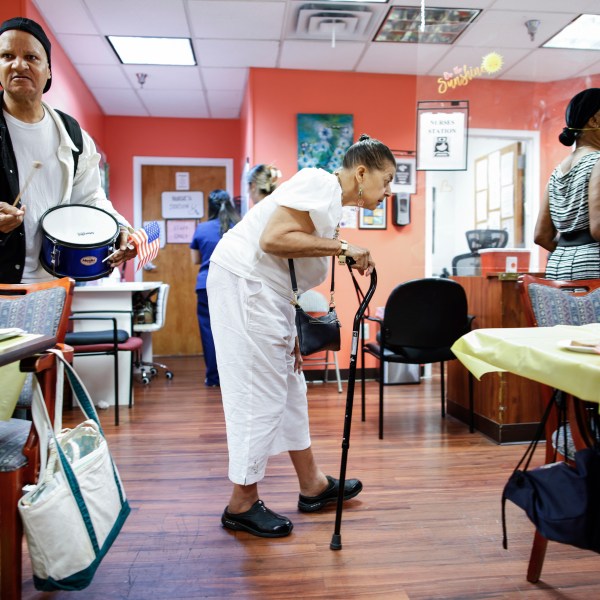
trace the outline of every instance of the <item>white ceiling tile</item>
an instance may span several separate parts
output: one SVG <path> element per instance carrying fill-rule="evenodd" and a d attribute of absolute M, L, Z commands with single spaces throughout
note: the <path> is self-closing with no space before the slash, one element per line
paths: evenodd
<path fill-rule="evenodd" d="M 131 89 L 131 83 L 124 73 L 121 66 L 103 65 L 80 65 L 78 69 L 80 74 L 89 88 L 120 88 Z"/>
<path fill-rule="evenodd" d="M 481 66 L 483 59 L 489 52 L 485 49 L 480 48 L 456 47 L 453 46 L 448 52 L 430 71 L 428 75 L 437 76 L 443 76 L 444 72 L 452 72 L 455 67 L 464 68 L 477 68 Z M 506 48 L 499 53 L 502 58 L 503 64 L 502 69 L 494 74 L 487 74 L 482 77 L 490 79 L 498 78 L 509 68 L 529 54 L 530 50 Z"/>
<path fill-rule="evenodd" d="M 493 9 L 522 11 L 526 6 L 527 11 L 536 11 L 539 13 L 582 13 L 588 11 L 598 12 L 598 0 L 502 0 L 497 0 L 493 5 Z M 539 16 L 536 18 L 543 18 Z"/>
<path fill-rule="evenodd" d="M 84 0 L 101 34 L 106 35 L 111 35 L 177 37 L 191 37 L 182 0 Z"/>
<path fill-rule="evenodd" d="M 201 68 L 201 76 L 207 89 L 241 91 L 245 89 L 248 76 L 248 68 Z"/>
<path fill-rule="evenodd" d="M 201 90 L 202 88 L 198 67 L 192 66 L 174 66 L 174 67 L 154 65 L 123 65 L 123 69 L 127 74 L 131 83 L 135 88 L 139 87 L 136 73 L 145 73 L 147 76 L 142 90 Z"/>
<path fill-rule="evenodd" d="M 537 12 L 529 9 L 528 4 L 526 11 L 501 11 L 491 10 L 479 17 L 476 27 L 469 27 L 457 40 L 457 45 L 474 46 L 482 47 L 494 50 L 499 47 L 508 48 L 522 48 L 531 49 L 536 48 L 568 24 L 571 20 L 570 15 L 560 14 L 545 14 L 542 20 Z M 539 19 L 541 23 L 533 41 L 530 37 L 524 22 L 532 19 Z"/>
<path fill-rule="evenodd" d="M 553 49 L 537 49 L 504 73 L 501 79 L 513 79 L 546 82 L 574 77 L 598 61 L 598 53 L 593 51 L 573 51 L 567 54 Z"/>
<path fill-rule="evenodd" d="M 366 43 L 342 42 L 337 42 L 333 49 L 330 42 L 314 42 L 294 40 L 283 41 L 279 65 L 280 68 L 330 70 L 353 70 L 365 49 Z"/>
<path fill-rule="evenodd" d="M 139 116 L 150 116 L 137 95 L 134 90 L 117 90 L 113 88 L 95 88 L 91 90 L 104 112 L 108 115 Z"/>
<path fill-rule="evenodd" d="M 283 20 L 285 12 L 285 2 L 245 1 L 216 1 L 188 0 L 188 7 L 192 32 L 193 36 L 197 38 L 220 39 L 255 39 L 280 40 L 283 28 Z"/>
<path fill-rule="evenodd" d="M 366 72 L 404 74 L 427 74 L 434 65 L 440 61 L 445 54 L 449 51 L 449 47 L 439 45 L 384 43 L 372 43 L 368 48 L 357 66 L 357 71 Z"/>
<path fill-rule="evenodd" d="M 207 94 L 211 117 L 225 119 L 238 118 L 240 115 L 240 111 L 244 97 L 243 92 L 231 92 L 209 91 Z"/>
<path fill-rule="evenodd" d="M 454 8 L 458 7 L 467 9 L 483 9 L 495 6 L 499 0 L 435 0 L 435 2 L 427 0 L 426 6 L 433 6 L 441 8 Z M 409 6 L 420 7 L 421 5 L 421 0 L 392 0 L 389 5 Z"/>
<path fill-rule="evenodd" d="M 218 106 L 214 107 L 210 106 L 210 117 L 217 119 L 238 119 L 240 115 L 240 109 L 230 108 Z"/>
<path fill-rule="evenodd" d="M 579 74 L 580 76 L 587 75 L 595 75 L 600 74 L 600 57 L 599 55 L 599 60 L 592 63 L 589 66 L 584 68 Z M 593 87 L 590 83 L 589 87 Z"/>
<path fill-rule="evenodd" d="M 140 94 L 141 99 L 153 117 L 168 117 L 193 118 L 208 118 L 210 117 L 203 92 L 198 91 L 194 92 L 189 91 L 182 94 L 177 94 L 172 91 L 159 91 L 143 90 Z"/>
<path fill-rule="evenodd" d="M 55 35 L 61 33 L 84 34 L 97 34 L 98 32 L 90 16 L 83 3 L 71 0 L 33 0 L 37 6 Z"/>
<path fill-rule="evenodd" d="M 69 34 L 63 34 L 58 37 L 61 45 L 74 65 L 85 64 L 119 65 L 120 63 L 116 55 L 104 37 L 100 36 L 75 35 Z"/>
<path fill-rule="evenodd" d="M 208 67 L 276 67 L 279 46 L 279 42 L 272 41 L 236 40 L 199 40 L 195 39 L 194 46 L 199 66 Z"/>
<path fill-rule="evenodd" d="M 541 44 L 581 13 L 600 14 L 600 0 L 460 0 L 438 0 L 426 4 L 442 8 L 479 8 L 482 12 L 452 46 L 421 44 L 374 43 L 370 40 L 392 6 L 421 6 L 421 0 L 390 0 L 385 4 L 363 5 L 372 15 L 363 33 L 349 40 L 338 38 L 335 49 L 328 40 L 297 32 L 298 10 L 320 4 L 316 0 L 32 0 L 103 109 L 108 114 L 174 116 L 195 116 L 201 118 L 237 118 L 246 88 L 249 68 L 256 67 L 306 69 L 440 76 L 464 65 L 476 67 L 484 54 L 494 51 L 503 56 L 504 68 L 490 78 L 546 82 L 577 76 L 596 75 L 600 72 L 600 52 L 540 49 Z M 104 37 L 108 34 L 191 37 L 199 67 L 123 66 Z M 531 41 L 524 24 L 527 19 L 540 19 L 540 26 L 535 39 Z M 328 2 L 327 11 L 357 10 L 360 5 Z M 137 72 L 147 73 L 146 84 L 140 89 Z"/>
<path fill-rule="evenodd" d="M 209 91 L 207 94 L 208 101 L 211 108 L 211 113 L 217 108 L 231 110 L 239 112 L 243 98 L 243 94 L 239 92 L 219 91 Z"/>

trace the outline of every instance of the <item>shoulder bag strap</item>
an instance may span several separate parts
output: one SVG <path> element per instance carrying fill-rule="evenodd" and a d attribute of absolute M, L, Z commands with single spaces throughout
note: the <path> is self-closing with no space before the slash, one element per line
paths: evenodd
<path fill-rule="evenodd" d="M 298 305 L 298 293 L 297 282 L 295 273 L 295 269 L 293 259 L 288 259 L 289 268 L 290 272 L 290 276 L 293 293 L 293 299 L 292 303 L 296 306 Z M 334 306 L 335 265 L 335 255 L 332 258 L 332 270 L 330 290 L 330 306 Z"/>

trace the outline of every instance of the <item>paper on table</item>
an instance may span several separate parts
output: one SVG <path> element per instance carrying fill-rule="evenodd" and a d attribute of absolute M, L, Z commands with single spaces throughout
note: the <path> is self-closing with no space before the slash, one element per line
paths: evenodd
<path fill-rule="evenodd" d="M 559 347 L 568 350 L 576 352 L 588 353 L 595 354 L 600 354 L 600 340 L 563 340 L 558 343 Z"/>
<path fill-rule="evenodd" d="M 37 334 L 21 333 L 5 339 L 0 339 L 0 353 L 4 352 L 20 345 L 24 343 L 35 339 L 41 337 L 41 334 Z"/>
<path fill-rule="evenodd" d="M 18 328 L 0 328 L 0 340 L 8 339 L 25 333 L 26 332 L 22 329 Z"/>

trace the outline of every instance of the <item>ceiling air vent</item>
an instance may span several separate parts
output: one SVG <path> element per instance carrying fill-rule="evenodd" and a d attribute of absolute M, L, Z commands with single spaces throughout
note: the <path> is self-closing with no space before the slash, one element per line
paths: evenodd
<path fill-rule="evenodd" d="M 346 5 L 333 6 L 329 4 L 310 3 L 299 6 L 295 33 L 297 37 L 316 39 L 321 38 L 326 39 L 331 38 L 333 30 L 338 39 L 354 39 L 361 38 L 365 33 L 372 19 L 373 13 L 369 7 Z"/>

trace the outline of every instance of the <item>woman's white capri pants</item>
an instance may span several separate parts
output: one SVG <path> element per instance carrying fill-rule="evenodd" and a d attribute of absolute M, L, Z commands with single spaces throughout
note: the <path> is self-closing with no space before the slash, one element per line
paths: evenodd
<path fill-rule="evenodd" d="M 207 283 L 211 326 L 214 339 L 226 425 L 229 456 L 229 479 L 236 484 L 249 485 L 259 481 L 264 477 L 268 457 L 285 451 L 304 450 L 310 446 L 306 385 L 303 373 L 294 372 L 295 312 L 289 301 L 264 284 L 239 277 L 211 262 Z"/>

